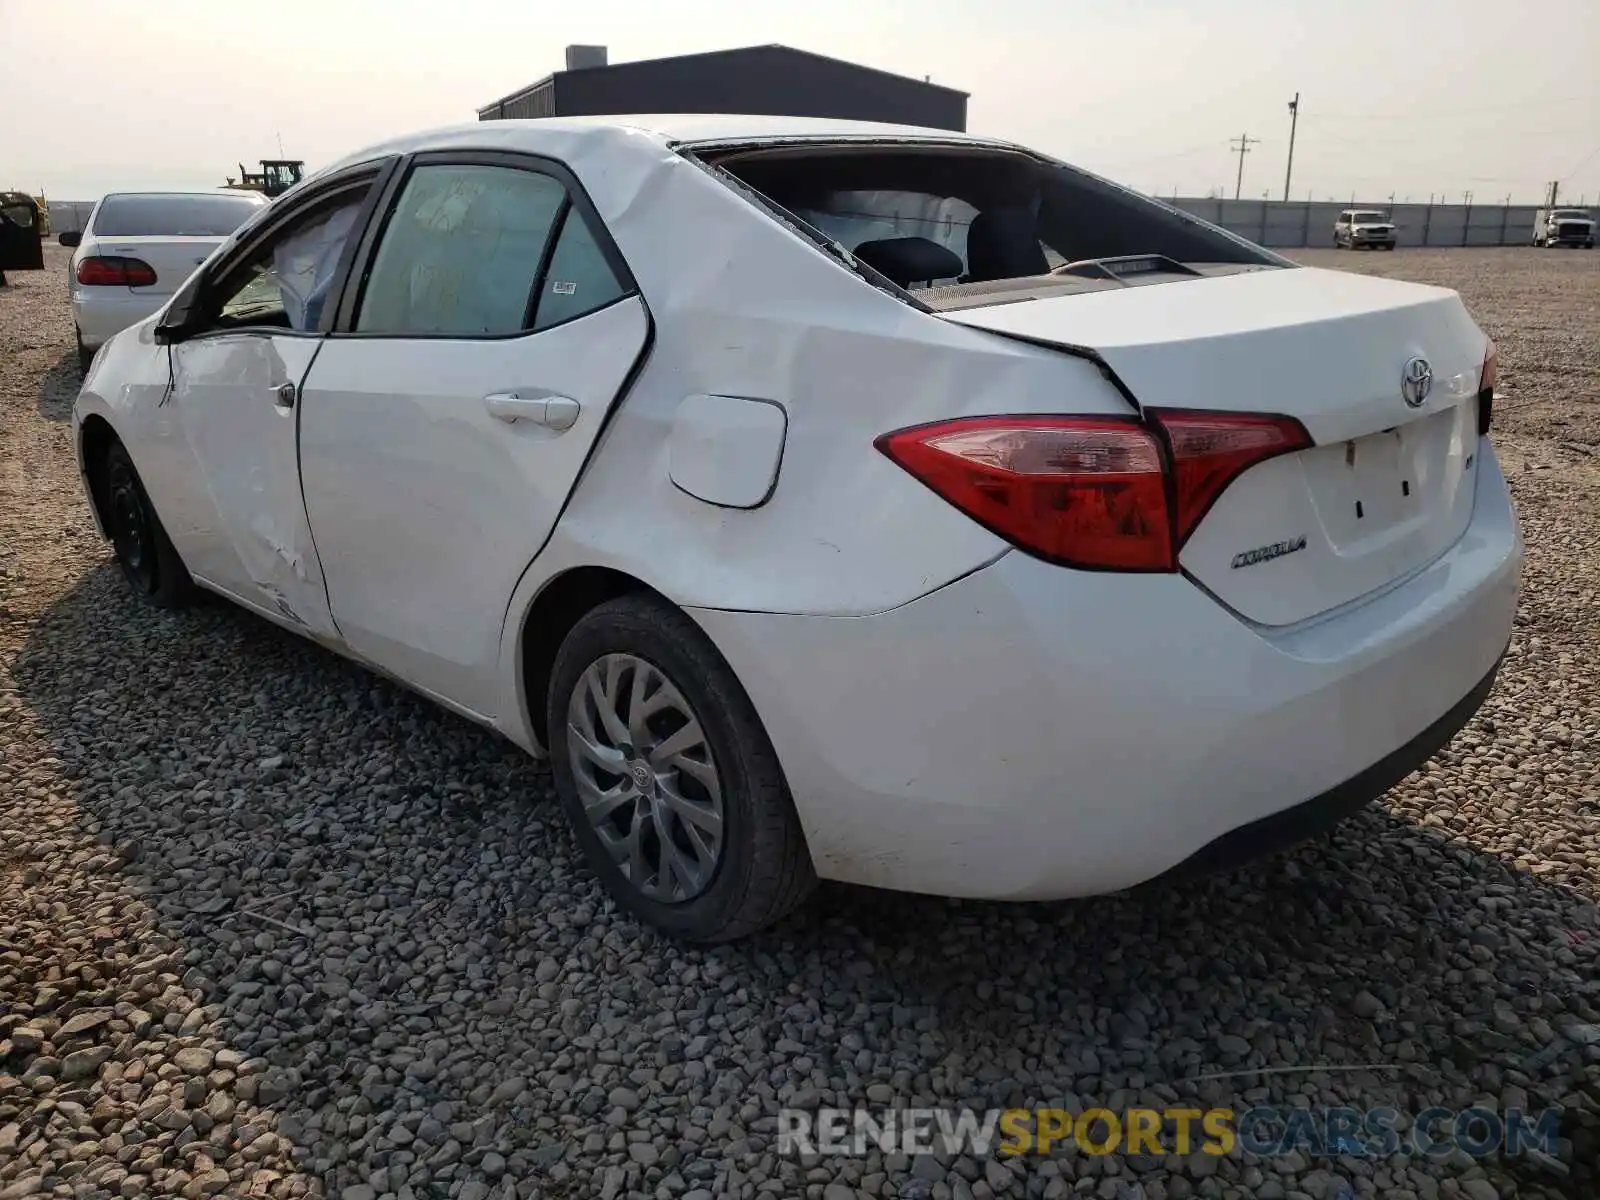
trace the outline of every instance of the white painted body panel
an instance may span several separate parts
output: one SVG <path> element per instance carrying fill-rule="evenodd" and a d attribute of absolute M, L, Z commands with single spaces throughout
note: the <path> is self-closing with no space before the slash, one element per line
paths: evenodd
<path fill-rule="evenodd" d="M 319 557 L 308 525 L 301 489 L 296 408 L 279 404 L 278 391 L 284 385 L 300 386 L 321 344 L 320 338 L 250 331 L 197 338 L 172 348 L 173 390 L 164 407 L 171 411 L 197 465 L 210 507 L 203 522 L 183 521 L 169 533 L 193 574 L 259 606 L 279 613 L 315 636 L 328 637 L 334 634 Z"/>
<path fill-rule="evenodd" d="M 1506 643 L 1516 602 L 1522 545 L 1498 467 L 1486 442 L 1473 526 L 1448 554 L 1403 586 L 1311 625 L 1264 634 L 1237 620 L 1182 578 L 1065 572 L 1014 552 L 981 571 L 889 613 L 859 618 L 823 618 L 697 610 L 693 614 L 726 654 L 764 719 L 791 786 L 817 869 L 823 877 L 901 890 L 1009 899 L 1068 897 L 1117 890 L 1154 877 L 1224 833 L 1321 794 L 1403 746 L 1451 709 L 1491 669 Z"/>
<path fill-rule="evenodd" d="M 1287 414 L 1298 418 L 1319 446 L 1366 435 L 1455 404 L 1475 393 L 1488 341 L 1452 290 L 1336 271 L 1302 268 L 1242 273 L 1170 285 L 1133 287 L 947 313 L 947 321 L 1093 350 L 1105 360 L 1143 405 Z M 1435 383 L 1427 404 L 1414 414 L 1399 401 L 1402 370 L 1412 356 L 1425 356 L 1432 365 Z"/>
<path fill-rule="evenodd" d="M 1460 537 L 1470 517 L 1479 381 L 1488 342 L 1452 291 L 1338 272 L 1298 269 L 1259 272 L 974 309 L 947 315 L 951 321 L 1094 351 L 1146 407 L 1283 414 L 1301 421 L 1317 448 L 1255 465 L 1230 484 L 1181 551 L 1180 564 L 1240 614 L 1267 625 L 1293 624 L 1385 587 L 1434 560 Z M 1431 362 L 1434 383 L 1420 408 L 1402 400 L 1400 382 L 1407 362 L 1416 356 Z M 1302 543 L 1304 549 L 1240 569 L 1239 556 L 1268 545 Z"/>
<path fill-rule="evenodd" d="M 499 703 L 499 648 L 509 599 L 519 577 L 545 541 L 620 389 L 644 347 L 649 327 L 643 304 L 632 297 L 558 327 L 516 338 L 479 340 L 343 337 L 327 339 L 301 394 L 301 464 L 306 511 L 325 569 L 332 612 L 344 640 L 360 656 L 476 712 L 495 714 Z M 506 393 L 566 396 L 581 405 L 577 423 L 562 432 L 524 420 L 508 423 L 489 414 L 484 397 Z"/>
<path fill-rule="evenodd" d="M 149 294 L 124 287 L 87 286 L 73 282 L 70 293 L 74 320 L 86 348 L 97 349 L 118 333 L 152 315 L 164 305 L 169 297 Z"/>
<path fill-rule="evenodd" d="M 174 294 L 179 288 L 227 239 L 222 237 L 188 236 L 184 237 L 124 237 L 108 239 L 96 239 L 96 252 L 105 255 L 137 258 L 152 267 L 157 277 L 154 285 L 127 289 L 134 294 L 164 300 Z"/>
<path fill-rule="evenodd" d="M 393 141 L 328 168 L 415 149 L 470 148 L 530 151 L 564 162 L 584 185 L 637 281 L 641 297 L 540 334 L 499 340 L 308 338 L 316 350 L 296 410 L 306 529 L 332 601 L 330 645 L 539 750 L 522 668 L 527 614 L 544 590 L 572 569 L 604 567 L 626 574 L 695 616 L 744 682 L 775 745 L 823 876 L 967 896 L 1066 896 L 1121 887 L 1164 870 L 1222 832 L 1315 795 L 1378 761 L 1446 712 L 1487 672 L 1507 641 L 1521 542 L 1487 441 L 1461 495 L 1477 497 L 1464 533 L 1403 579 L 1308 622 L 1244 595 L 1236 606 L 1290 622 L 1270 630 L 1241 619 L 1186 577 L 1076 572 L 1032 560 L 961 514 L 874 449 L 880 433 L 932 420 L 990 413 L 1132 414 L 1133 408 L 1091 361 L 1004 334 L 1094 347 L 1144 404 L 1293 412 L 1324 444 L 1390 427 L 1406 345 L 1434 357 L 1438 396 L 1416 419 L 1450 410 L 1483 357 L 1484 339 L 1449 292 L 1294 268 L 932 316 L 870 285 L 673 150 L 673 142 L 793 136 L 980 141 L 937 132 L 770 118 L 680 118 L 484 123 Z M 179 549 L 246 580 L 272 540 L 237 530 L 184 426 L 188 395 L 162 403 L 169 363 L 146 323 L 113 339 L 86 382 L 74 419 L 105 418 L 126 443 Z M 673 430 L 688 400 L 712 395 L 771 402 L 786 416 L 777 485 L 754 508 L 707 501 L 749 498 L 771 452 L 739 471 L 718 460 L 709 412 L 692 413 L 690 447 Z M 563 433 L 491 417 L 482 397 L 523 387 L 579 398 L 580 422 Z M 1227 549 L 1194 541 L 1196 575 Z M 1344 364 L 1336 380 L 1307 367 L 1333 358 Z M 675 470 L 711 496 L 699 500 L 673 479 Z M 1242 523 L 1227 543 L 1257 535 Z"/>
<path fill-rule="evenodd" d="M 1479 443 L 1476 403 L 1468 400 L 1389 430 L 1271 460 L 1253 467 L 1224 492 L 1182 550 L 1180 564 L 1225 603 L 1253 621 L 1272 626 L 1292 624 L 1367 595 L 1427 565 L 1457 541 L 1471 519 Z M 1243 551 L 1304 538 L 1304 548 L 1271 560 L 1242 567 L 1234 565 Z"/>
<path fill-rule="evenodd" d="M 780 403 L 725 396 L 694 395 L 685 398 L 674 417 L 668 444 L 668 470 L 673 483 L 691 496 L 722 507 L 749 509 L 766 502 L 777 483 L 786 433 L 786 414 Z"/>

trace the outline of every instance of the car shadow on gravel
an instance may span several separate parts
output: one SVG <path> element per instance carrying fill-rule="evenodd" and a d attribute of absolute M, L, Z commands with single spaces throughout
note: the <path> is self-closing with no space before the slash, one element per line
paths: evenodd
<path fill-rule="evenodd" d="M 288 1074 L 270 1097 L 306 1165 L 331 1188 L 368 1180 L 348 1159 L 349 1110 L 452 1111 L 464 1121 L 495 1112 L 495 1133 L 447 1163 L 417 1155 L 388 1158 L 417 1189 L 477 1175 L 492 1148 L 517 1172 L 599 1170 L 604 1157 L 579 1148 L 591 1126 L 608 1137 L 619 1085 L 661 1097 L 646 1114 L 753 1104 L 767 1116 L 812 1086 L 840 1102 L 917 1094 L 976 1105 L 1128 1103 L 1158 1084 L 1184 1102 L 1382 1104 L 1413 1111 L 1435 1104 L 1600 1105 L 1596 1079 L 1600 926 L 1592 900 L 1376 808 L 1295 852 L 1206 881 L 1075 903 L 1019 905 L 960 902 L 831 886 L 781 927 L 731 947 L 673 945 L 616 911 L 577 861 L 545 772 L 513 746 L 247 613 L 216 602 L 176 615 L 139 608 L 103 564 L 39 619 L 13 667 L 21 698 L 40 719 L 89 832 L 125 862 L 123 879 L 178 947 L 225 1043 Z M 716 1139 L 682 1143 L 679 1171 L 711 1187 Z M 1566 1123 L 1576 1163 L 1600 1158 L 1591 1130 Z M 691 1087 L 683 1063 L 697 1055 L 709 1068 Z"/>
<path fill-rule="evenodd" d="M 70 421 L 72 408 L 83 381 L 83 374 L 79 366 L 76 351 L 68 351 L 45 371 L 41 378 L 38 393 L 38 410 L 45 419 L 54 422 Z"/>

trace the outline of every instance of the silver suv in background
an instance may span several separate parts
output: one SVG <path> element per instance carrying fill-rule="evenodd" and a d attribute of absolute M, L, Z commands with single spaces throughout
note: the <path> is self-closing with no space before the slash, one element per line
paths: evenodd
<path fill-rule="evenodd" d="M 1532 240 L 1534 246 L 1559 246 L 1593 248 L 1595 244 L 1595 222 L 1587 210 L 1572 208 L 1558 208 L 1547 210 L 1539 210 L 1535 216 Z"/>
<path fill-rule="evenodd" d="M 1386 213 L 1376 210 L 1352 210 L 1341 211 L 1336 221 L 1333 233 L 1335 248 L 1366 249 L 1378 248 L 1392 251 L 1396 244 L 1396 228 Z"/>

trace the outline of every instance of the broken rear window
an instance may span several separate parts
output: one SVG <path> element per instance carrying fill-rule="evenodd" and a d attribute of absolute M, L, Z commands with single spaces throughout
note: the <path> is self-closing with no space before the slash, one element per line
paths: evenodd
<path fill-rule="evenodd" d="M 1085 269 L 1085 263 L 1137 259 L 1157 266 L 1139 271 L 1138 284 L 1289 265 L 1285 260 L 1177 211 L 1072 168 L 1001 148 L 941 145 L 806 143 L 708 152 L 699 156 L 823 239 L 842 247 L 883 277 L 931 307 L 960 307 L 1030 298 L 1059 291 L 1131 286 L 1129 272 Z"/>

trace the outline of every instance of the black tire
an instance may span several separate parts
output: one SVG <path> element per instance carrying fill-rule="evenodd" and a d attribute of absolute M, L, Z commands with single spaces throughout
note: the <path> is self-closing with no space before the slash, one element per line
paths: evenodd
<path fill-rule="evenodd" d="M 583 616 L 565 638 L 554 663 L 546 705 L 549 748 L 558 793 L 585 858 L 608 891 L 625 909 L 671 936 L 694 942 L 723 942 L 738 939 L 780 919 L 803 902 L 817 883 L 811 859 L 777 756 L 742 685 L 710 640 L 687 616 L 660 599 L 635 594 L 608 601 Z M 569 709 L 587 671 L 609 655 L 628 656 L 657 670 L 688 703 L 704 735 L 704 744 L 721 786 L 722 843 L 708 879 L 697 893 L 674 901 L 646 895 L 619 867 L 583 809 L 569 738 Z M 628 829 L 642 828 L 640 801 L 623 804 L 615 812 Z"/>
<path fill-rule="evenodd" d="M 80 367 L 80 374 L 86 375 L 94 356 L 94 351 L 85 346 L 82 339 L 81 330 L 75 327 L 76 346 L 78 362 Z"/>
<path fill-rule="evenodd" d="M 100 465 L 99 486 L 104 522 L 125 579 L 138 600 L 155 608 L 172 609 L 184 607 L 192 601 L 195 589 L 191 577 L 165 531 L 123 444 L 113 441 L 107 449 Z"/>

